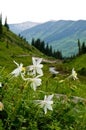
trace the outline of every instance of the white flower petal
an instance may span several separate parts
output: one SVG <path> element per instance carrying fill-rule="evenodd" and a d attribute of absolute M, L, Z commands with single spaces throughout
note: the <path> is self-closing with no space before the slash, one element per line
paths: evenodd
<path fill-rule="evenodd" d="M 45 100 L 40 100 L 39 105 L 40 103 L 41 108 L 43 108 L 46 115 L 47 111 L 47 108 L 49 110 L 53 110 L 52 107 L 53 101 L 51 101 L 51 100 L 53 96 L 53 95 L 54 94 L 50 95 L 47 97 L 45 94 L 44 99 Z"/>
<path fill-rule="evenodd" d="M 47 108 L 48 107 L 44 106 L 44 111 L 46 115 L 47 112 Z"/>
<path fill-rule="evenodd" d="M 43 75 L 43 73 L 42 69 L 38 68 L 37 71 L 38 74 Z"/>
<path fill-rule="evenodd" d="M 41 84 L 41 79 L 39 78 L 30 78 L 31 84 L 31 86 L 35 91 L 38 85 L 39 87 Z"/>
<path fill-rule="evenodd" d="M 36 65 L 36 61 L 35 57 L 32 57 L 33 66 L 34 65 Z"/>
<path fill-rule="evenodd" d="M 2 83 L 0 81 L 0 87 L 2 87 Z"/>
<path fill-rule="evenodd" d="M 44 101 L 46 101 L 47 96 L 45 94 Z"/>
<path fill-rule="evenodd" d="M 53 95 L 49 95 L 46 100 L 48 101 L 52 100 L 52 99 L 54 95 L 52 94 Z"/>
<path fill-rule="evenodd" d="M 36 85 L 33 81 L 31 84 L 31 88 L 32 87 L 35 92 L 37 87 Z"/>
<path fill-rule="evenodd" d="M 49 104 L 47 104 L 47 109 L 52 110 L 53 110 L 51 105 Z"/>
<path fill-rule="evenodd" d="M 11 72 L 11 74 L 13 74 L 16 78 L 20 73 L 20 69 L 18 68 Z"/>
<path fill-rule="evenodd" d="M 42 58 L 38 58 L 37 63 L 37 65 L 41 63 L 42 62 Z"/>
<path fill-rule="evenodd" d="M 36 75 L 37 73 L 41 75 L 43 75 L 43 73 L 41 69 L 43 66 L 43 65 L 39 63 L 42 61 L 42 58 L 36 58 L 32 57 L 32 59 L 33 65 L 32 65 L 28 67 L 29 69 L 29 71 L 33 71 L 33 74 Z"/>
<path fill-rule="evenodd" d="M 15 76 L 15 77 L 19 76 L 22 71 L 23 66 L 22 62 L 20 65 L 16 62 L 14 60 L 14 62 L 17 66 L 17 68 L 12 71 L 11 74 Z"/>

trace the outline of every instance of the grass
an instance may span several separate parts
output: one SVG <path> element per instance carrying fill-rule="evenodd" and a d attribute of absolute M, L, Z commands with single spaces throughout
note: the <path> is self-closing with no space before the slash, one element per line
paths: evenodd
<path fill-rule="evenodd" d="M 64 64 L 66 68 L 68 65 L 68 68 L 72 69 L 73 67 L 78 71 L 82 68 L 86 66 L 86 61 L 85 63 L 86 58 L 86 54 L 84 54 L 80 56 L 75 58 L 76 59 L 70 60 L 69 59 L 69 63 L 68 61 L 66 65 L 66 63 Z"/>
<path fill-rule="evenodd" d="M 1 74 L 0 72 L 1 78 L 2 79 L 0 79 L 3 84 L 3 87 L 1 88 L 0 89 L 1 94 L 0 99 L 0 101 L 2 101 L 4 105 L 4 110 L 0 112 L 1 117 L 4 117 L 0 120 L 1 122 L 0 126 L 2 130 L 6 129 L 10 130 L 13 129 L 18 130 L 22 129 L 21 130 L 27 129 L 25 130 L 48 130 L 46 129 L 53 130 L 73 130 L 81 129 L 85 130 L 86 126 L 85 121 L 86 123 L 86 114 L 85 109 L 86 111 L 86 106 L 84 101 L 76 103 L 72 102 L 71 100 L 71 96 L 79 96 L 85 98 L 86 98 L 85 92 L 86 88 L 85 83 L 80 80 L 75 80 L 75 81 L 71 79 L 69 80 L 65 80 L 65 81 L 61 83 L 58 81 L 66 79 L 67 75 L 66 73 L 64 76 L 61 74 L 56 75 L 58 76 L 53 75 L 49 72 L 48 67 L 49 64 L 44 64 L 44 68 L 43 69 L 44 75 L 42 78 L 42 85 L 35 90 L 34 92 L 29 83 L 28 85 L 27 82 L 22 80 L 21 76 L 14 78 L 11 79 L 11 76 L 9 79 L 9 76 L 5 71 L 1 69 Z M 60 94 L 58 93 L 67 95 L 67 97 L 65 98 L 61 98 L 57 99 L 54 95 L 53 102 L 54 100 L 54 104 L 52 105 L 53 109 L 53 111 L 48 111 L 47 114 L 44 114 L 44 110 L 34 103 L 34 100 L 43 100 L 45 95 L 58 94 Z"/>
<path fill-rule="evenodd" d="M 9 47 L 7 47 L 7 42 L 2 39 L 0 41 L 0 82 L 2 83 L 2 87 L 0 87 L 0 103 L 1 101 L 4 105 L 4 109 L 0 112 L 0 130 L 86 130 L 86 100 L 81 100 L 76 103 L 72 101 L 72 97 L 77 96 L 81 98 L 86 98 L 86 78 L 85 76 L 80 74 L 80 70 L 84 67 L 85 67 L 85 61 L 86 55 L 81 56 L 76 59 L 69 61 L 65 63 L 58 61 L 55 63 L 48 63 L 42 62 L 43 66 L 43 71 L 44 75 L 41 77 L 42 81 L 42 83 L 39 87 L 38 86 L 36 91 L 34 91 L 31 87 L 30 83 L 28 81 L 24 81 L 20 76 L 12 78 L 10 74 L 16 67 L 17 66 L 13 63 L 13 59 L 14 60 L 19 63 L 23 63 L 25 67 L 26 66 L 32 65 L 32 56 L 37 56 L 41 57 L 46 58 L 44 55 L 39 52 L 34 52 L 37 50 L 29 48 L 29 50 L 22 47 L 15 42 L 15 44 L 14 44 L 13 40 L 9 41 Z M 46 115 L 44 112 L 43 108 L 40 107 L 40 105 L 35 103 L 35 100 L 44 100 L 44 96 L 47 95 L 51 95 L 54 94 L 52 107 L 52 111 L 48 110 Z M 71 73 L 71 69 L 74 67 L 78 75 L 79 80 L 67 79 L 67 78 Z M 49 67 L 51 66 L 55 66 L 58 71 L 59 69 L 59 74 L 55 75 L 49 72 Z M 19 39 L 20 41 L 19 37 L 15 36 L 9 32 L 10 34 L 10 38 L 15 39 Z M 62 94 L 67 96 L 65 98 L 65 96 L 57 98 L 55 94 Z M 6 41 L 7 37 L 4 36 Z M 24 57 L 23 55 L 29 55 Z M 6 33 L 5 31 L 6 35 L 9 35 Z"/>
<path fill-rule="evenodd" d="M 44 55 L 35 48 L 28 43 L 26 43 L 28 42 L 24 40 L 10 31 L 7 31 L 6 28 L 3 27 L 3 34 L 1 39 L 0 40 L 0 66 L 2 66 L 3 68 L 3 66 L 9 71 L 13 69 L 14 66 L 15 67 L 13 63 L 13 60 L 17 61 L 18 63 L 22 63 L 21 62 L 25 64 L 26 65 L 28 65 L 29 62 L 30 64 L 32 56 L 41 57 L 47 57 Z M 11 66 L 8 66 L 10 65 L 11 63 Z M 27 62 L 28 60 L 28 64 Z M 9 67 L 13 67 L 11 68 Z"/>

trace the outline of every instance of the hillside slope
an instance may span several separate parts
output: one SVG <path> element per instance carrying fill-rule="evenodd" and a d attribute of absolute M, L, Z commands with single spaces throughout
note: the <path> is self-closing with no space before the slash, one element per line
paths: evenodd
<path fill-rule="evenodd" d="M 36 38 L 34 39 L 40 38 L 40 39 L 45 41 L 45 42 L 50 44 L 51 46 L 52 44 L 53 49 L 57 50 L 58 49 L 62 52 L 64 56 L 70 56 L 77 53 L 78 49 L 77 48 L 77 39 L 81 39 L 79 40 L 84 41 L 86 40 L 86 21 L 84 20 L 73 21 L 67 20 L 68 21 L 62 20 L 58 20 L 60 21 L 49 21 L 45 23 L 38 25 L 29 29 L 22 31 L 24 32 L 19 33 L 28 40 L 27 41 L 31 42 L 32 38 Z"/>
<path fill-rule="evenodd" d="M 13 60 L 16 60 L 14 61 L 21 63 L 19 62 L 23 62 L 25 65 L 29 65 L 28 64 L 30 61 L 33 55 L 34 56 L 40 56 L 40 57 L 44 55 L 35 48 L 29 44 L 23 39 L 16 35 L 10 31 L 6 31 L 8 30 L 4 27 L 3 28 L 3 34 L 0 40 L 0 66 L 3 67 L 7 68 L 8 70 L 12 68 L 8 67 L 11 65 L 9 64 L 13 64 L 11 66 L 13 67 L 14 65 Z"/>
<path fill-rule="evenodd" d="M 65 63 L 64 64 L 65 68 L 69 70 L 72 70 L 72 68 L 76 68 L 75 69 L 80 75 L 85 76 L 86 79 L 86 61 L 85 63 L 86 59 L 86 54 L 84 54 L 82 55 L 77 57 L 72 60 L 65 61 L 67 62 Z"/>

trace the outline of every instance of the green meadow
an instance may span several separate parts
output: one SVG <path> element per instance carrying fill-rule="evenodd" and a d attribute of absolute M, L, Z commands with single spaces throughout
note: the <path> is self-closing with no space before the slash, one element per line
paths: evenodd
<path fill-rule="evenodd" d="M 30 45 L 23 39 L 9 31 L 6 30 L 6 28 L 3 28 L 3 34 L 0 40 L 0 85 L 1 83 L 0 90 L 0 104 L 0 118 L 0 130 L 86 130 L 86 70 L 85 65 L 86 67 L 86 54 L 77 57 L 77 58 L 70 60 L 65 61 L 65 62 L 51 58 L 46 56 Z M 33 57 L 38 57 L 38 59 L 42 58 L 42 61 L 38 66 L 41 64 L 44 66 L 41 69 L 43 73 L 43 75 L 39 77 L 40 81 L 41 81 L 40 85 L 36 86 L 36 90 L 32 89 L 35 88 L 31 86 L 31 82 L 30 81 L 29 83 L 29 78 L 34 78 L 32 76 L 33 75 L 27 74 L 28 67 L 32 65 L 33 65 L 32 58 Z M 21 75 L 22 71 L 18 76 L 13 76 L 11 73 L 18 67 L 14 62 L 14 61 L 18 63 L 18 64 L 22 63 L 24 67 L 25 71 L 25 79 L 27 79 L 28 77 L 28 80 L 24 80 Z M 74 68 L 77 74 L 78 79 L 73 80 L 73 77 L 70 77 L 73 68 Z M 59 73 L 57 74 L 52 74 L 48 69 L 53 66 Z M 53 95 L 52 99 L 48 98 L 47 100 L 44 99 L 45 95 L 48 97 L 52 95 Z M 47 104 L 47 111 L 45 114 L 45 108 Z M 36 74 L 34 77 L 35 78 Z"/>

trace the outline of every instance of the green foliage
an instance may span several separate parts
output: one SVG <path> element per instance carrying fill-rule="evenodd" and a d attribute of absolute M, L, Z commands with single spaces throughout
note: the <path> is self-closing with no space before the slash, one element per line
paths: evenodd
<path fill-rule="evenodd" d="M 27 60 L 30 64 L 31 60 L 31 57 L 34 56 L 40 57 L 39 56 L 45 57 L 43 54 L 34 47 L 32 46 L 23 39 L 22 39 L 18 36 L 13 33 L 9 30 L 7 31 L 6 27 L 3 26 L 3 32 L 2 36 L 0 35 L 1 36 L 0 43 L 0 66 L 4 67 L 3 66 L 8 70 L 6 71 L 10 71 L 14 66 L 13 61 L 14 60 L 18 62 L 21 62 L 22 60 L 22 64 L 23 62 L 26 66 L 27 64 Z M 11 65 L 11 66 L 8 65 L 12 64 Z"/>
<path fill-rule="evenodd" d="M 82 54 L 84 55 L 80 55 L 80 56 L 73 59 L 66 60 L 65 64 L 64 62 L 64 68 L 65 66 L 66 70 L 70 70 L 71 68 L 71 71 L 73 67 L 77 70 L 75 71 L 79 71 L 78 72 L 82 70 L 84 67 L 85 69 L 86 64 L 85 60 L 86 62 L 86 54 Z M 83 74 L 82 73 L 82 75 L 83 75 Z"/>
<path fill-rule="evenodd" d="M 64 75 L 58 74 L 57 76 L 53 77 L 53 76 L 48 70 L 48 65 L 46 64 L 43 70 L 44 70 L 44 75 L 42 78 L 42 86 L 38 87 L 36 91 L 33 91 L 30 86 L 31 85 L 26 83 L 28 82 L 22 80 L 20 76 L 18 77 L 12 78 L 2 67 L 0 70 L 0 81 L 3 85 L 0 89 L 0 101 L 2 101 L 4 105 L 4 110 L 0 112 L 0 117 L 4 117 L 0 119 L 0 127 L 2 130 L 6 129 L 7 130 L 15 129 L 16 130 L 63 130 L 85 130 L 86 128 L 86 101 L 82 100 L 77 101 L 76 99 L 73 99 L 73 96 L 80 96 L 84 98 L 86 98 L 86 93 L 85 95 L 86 87 L 85 83 L 81 80 L 80 79 L 75 81 L 71 79 L 66 79 L 67 76 L 66 73 Z M 45 115 L 43 109 L 39 107 L 40 106 L 33 101 L 38 100 L 43 100 L 45 94 L 46 95 L 51 95 L 49 94 L 54 94 L 53 100 L 54 102 L 55 103 L 51 106 L 53 107 L 53 111 L 48 111 Z M 58 98 L 57 94 L 63 94 L 62 96 Z M 64 80 L 63 83 L 59 81 Z"/>
<path fill-rule="evenodd" d="M 80 68 L 82 69 L 78 71 L 81 75 L 86 76 L 86 68 L 84 67 L 82 68 Z"/>

